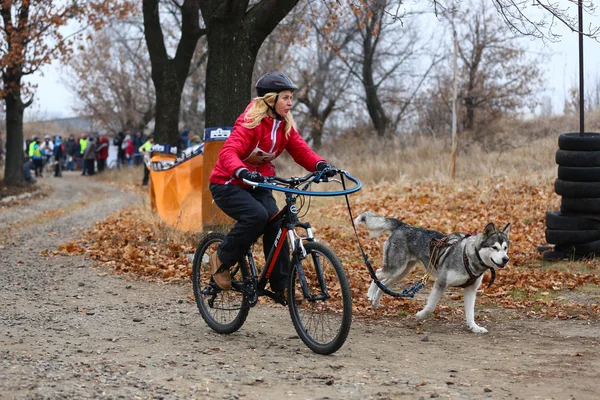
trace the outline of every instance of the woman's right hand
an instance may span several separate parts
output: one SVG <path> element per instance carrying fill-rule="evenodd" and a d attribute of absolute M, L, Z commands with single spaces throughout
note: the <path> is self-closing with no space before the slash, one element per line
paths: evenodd
<path fill-rule="evenodd" d="M 252 172 L 247 169 L 242 169 L 238 174 L 238 175 L 240 179 L 244 179 L 252 182 L 261 183 L 265 182 L 265 177 L 260 174 L 259 172 L 255 171 Z"/>

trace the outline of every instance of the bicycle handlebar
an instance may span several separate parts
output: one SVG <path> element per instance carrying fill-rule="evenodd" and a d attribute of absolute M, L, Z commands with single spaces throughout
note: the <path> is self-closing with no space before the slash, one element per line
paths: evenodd
<path fill-rule="evenodd" d="M 359 191 L 362 187 L 362 182 L 344 170 L 334 169 L 337 175 L 345 176 L 357 186 L 340 191 L 322 192 L 309 191 L 302 189 L 297 189 L 301 184 L 309 181 L 312 183 L 329 182 L 331 180 L 323 174 L 330 170 L 318 171 L 310 173 L 303 177 L 282 178 L 277 176 L 273 176 L 265 177 L 266 182 L 262 183 L 253 182 L 243 179 L 243 182 L 250 186 L 268 189 L 288 193 L 302 195 L 327 197 L 328 196 L 334 196 L 347 195 Z"/>

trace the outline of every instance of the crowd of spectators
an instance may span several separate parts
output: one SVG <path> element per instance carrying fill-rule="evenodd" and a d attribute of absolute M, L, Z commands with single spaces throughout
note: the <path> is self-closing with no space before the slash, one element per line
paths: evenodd
<path fill-rule="evenodd" d="M 23 149 L 24 153 L 24 175 L 27 182 L 34 183 L 45 174 L 52 174 L 56 177 L 62 177 L 63 171 L 80 171 L 82 176 L 91 176 L 102 172 L 107 168 L 118 168 L 140 166 L 144 165 L 144 174 L 142 185 L 148 185 L 149 171 L 146 165 L 145 157 L 149 157 L 150 151 L 153 141 L 152 135 L 146 136 L 140 130 L 131 135 L 125 132 L 119 132 L 110 139 L 105 133 L 91 132 L 82 132 L 78 137 L 71 133 L 66 139 L 60 134 L 46 135 L 42 138 L 38 135 L 24 141 Z M 184 129 L 179 135 L 177 144 L 180 151 L 184 150 L 202 142 L 201 138 Z M 114 149 L 109 152 L 110 147 Z"/>
<path fill-rule="evenodd" d="M 132 166 L 145 165 L 143 151 L 145 143 L 151 142 L 151 138 L 144 136 L 139 130 L 133 136 L 120 132 L 112 139 L 112 145 L 116 147 L 116 160 L 112 160 L 111 165 L 108 164 L 111 141 L 105 133 L 91 132 L 83 132 L 78 136 L 71 134 L 64 140 L 61 134 L 47 135 L 42 138 L 35 136 L 24 141 L 24 173 L 26 181 L 33 183 L 45 173 L 51 173 L 56 177 L 61 177 L 64 170 L 71 171 L 80 171 L 82 175 L 90 176 L 103 172 L 107 167 L 118 168 L 126 166 Z"/>

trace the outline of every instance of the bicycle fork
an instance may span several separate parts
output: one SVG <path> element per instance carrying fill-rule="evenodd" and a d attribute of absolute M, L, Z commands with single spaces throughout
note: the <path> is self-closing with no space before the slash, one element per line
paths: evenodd
<path fill-rule="evenodd" d="M 326 300 L 330 298 L 325 282 L 323 271 L 321 264 L 320 255 L 313 253 L 310 254 L 321 291 L 320 295 L 310 293 L 307 282 L 304 269 L 302 262 L 308 255 L 303 245 L 303 240 L 315 241 L 315 239 L 309 224 L 300 224 L 307 232 L 307 238 L 302 238 L 295 234 L 294 229 L 290 230 L 290 242 L 295 244 L 292 246 L 293 262 L 296 266 L 296 270 L 298 275 L 303 297 L 309 301 Z"/>

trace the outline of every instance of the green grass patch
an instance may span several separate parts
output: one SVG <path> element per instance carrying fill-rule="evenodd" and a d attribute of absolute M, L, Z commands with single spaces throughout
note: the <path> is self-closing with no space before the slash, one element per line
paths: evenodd
<path fill-rule="evenodd" d="M 593 265 L 587 262 L 579 261 L 557 261 L 553 262 L 539 262 L 538 267 L 546 271 L 553 270 L 560 271 L 564 271 L 573 273 L 588 274 L 593 274 L 597 272 Z M 532 267 L 536 267 L 533 264 Z"/>
<path fill-rule="evenodd" d="M 597 285 L 592 283 L 590 283 L 581 286 L 577 288 L 577 291 L 582 293 L 587 294 L 594 296 L 600 297 L 600 286 Z"/>
<path fill-rule="evenodd" d="M 528 291 L 521 288 L 512 288 L 507 294 L 516 301 L 521 301 L 525 300 L 530 301 L 535 301 L 539 300 L 546 301 L 555 300 L 560 295 L 555 291 L 550 290 L 548 291 Z"/>

